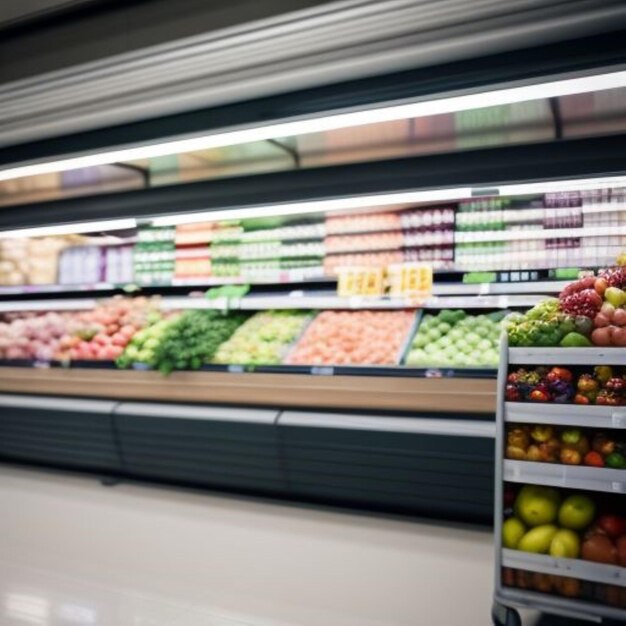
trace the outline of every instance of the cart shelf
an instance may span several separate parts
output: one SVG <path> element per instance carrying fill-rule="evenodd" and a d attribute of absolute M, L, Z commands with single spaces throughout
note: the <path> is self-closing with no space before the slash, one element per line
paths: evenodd
<path fill-rule="evenodd" d="M 626 407 L 600 406 L 571 404 L 507 402 L 504 407 L 504 422 L 540 424 L 548 424 L 556 426 L 568 426 L 591 427 L 600 429 L 613 428 L 626 428 Z"/>
<path fill-rule="evenodd" d="M 532 366 L 559 365 L 565 367 L 577 365 L 626 365 L 626 349 L 592 347 L 586 348 L 508 348 L 506 336 L 502 343 L 498 379 L 498 404 L 496 424 L 496 475 L 495 496 L 496 576 L 495 601 L 509 611 L 517 607 L 525 607 L 565 617 L 576 618 L 625 620 L 626 612 L 621 596 L 613 603 L 602 601 L 602 594 L 613 588 L 626 588 L 626 567 L 574 559 L 559 558 L 504 548 L 502 544 L 502 528 L 506 512 L 504 508 L 505 483 L 532 484 L 597 493 L 603 502 L 609 493 L 616 513 L 623 510 L 622 500 L 626 492 L 626 470 L 505 459 L 506 423 L 547 424 L 557 426 L 572 426 L 597 429 L 626 429 L 626 407 L 526 402 L 505 402 L 505 392 L 510 364 Z M 581 585 L 584 592 L 583 598 L 564 596 L 555 588 L 550 594 L 532 588 L 537 583 L 532 582 L 524 587 L 517 587 L 502 576 L 507 569 L 581 580 L 593 587 Z"/>
<path fill-rule="evenodd" d="M 527 607 L 553 614 L 557 614 L 579 620 L 585 617 L 596 622 L 598 617 L 611 619 L 619 621 L 623 618 L 624 613 L 622 609 L 610 606 L 582 600 L 549 595 L 533 591 L 510 588 L 505 588 L 498 595 L 498 599 L 506 604 L 513 604 L 523 607 Z"/>
<path fill-rule="evenodd" d="M 563 348 L 551 347 L 541 348 L 529 347 L 509 348 L 508 364 L 558 365 L 626 365 L 626 350 L 614 347 Z"/>
<path fill-rule="evenodd" d="M 626 494 L 626 470 L 589 467 L 526 461 L 506 460 L 504 464 L 504 481 L 523 483 L 614 493 Z"/>
<path fill-rule="evenodd" d="M 587 561 L 580 559 L 556 558 L 548 555 L 531 553 L 509 549 L 502 549 L 502 566 L 517 569 L 540 573 L 570 577 L 592 582 L 626 587 L 626 568 L 615 565 L 604 564 Z"/>

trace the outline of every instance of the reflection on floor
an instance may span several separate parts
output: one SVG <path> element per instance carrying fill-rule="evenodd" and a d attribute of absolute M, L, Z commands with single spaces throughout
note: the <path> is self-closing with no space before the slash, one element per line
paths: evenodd
<path fill-rule="evenodd" d="M 411 522 L 134 485 L 102 487 L 96 480 L 0 466 L 0 626 L 86 626 L 482 626 L 489 623 L 492 587 L 492 536 L 482 529 Z"/>

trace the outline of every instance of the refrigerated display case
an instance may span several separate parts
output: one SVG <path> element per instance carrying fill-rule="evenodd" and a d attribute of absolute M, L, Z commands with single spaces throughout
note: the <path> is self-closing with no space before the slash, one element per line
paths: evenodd
<path fill-rule="evenodd" d="M 0 359 L 0 456 L 5 460 L 90 471 L 103 476 L 150 480 L 491 523 L 499 329 L 504 315 L 526 311 L 548 296 L 558 294 L 577 273 L 613 263 L 626 243 L 624 108 L 623 39 L 608 35 L 588 45 L 548 46 L 521 59 L 513 53 L 441 66 L 441 74 L 417 70 L 241 104 L 86 133 L 0 151 L 0 203 L 13 208 L 0 211 Z M 56 276 L 43 276 L 36 262 L 49 238 L 58 243 L 56 250 Z M 125 176 L 108 175 L 121 164 Z M 173 142 L 181 154 L 168 154 Z"/>

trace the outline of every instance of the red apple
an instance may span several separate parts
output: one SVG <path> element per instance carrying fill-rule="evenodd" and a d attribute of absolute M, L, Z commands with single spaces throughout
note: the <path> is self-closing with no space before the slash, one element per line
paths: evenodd
<path fill-rule="evenodd" d="M 603 296 L 608 286 L 608 283 L 606 279 L 602 278 L 597 278 L 594 282 L 594 288 L 597 293 L 601 296 Z"/>
<path fill-rule="evenodd" d="M 602 313 L 598 313 L 594 319 L 594 326 L 597 328 L 603 328 L 609 326 L 610 322 L 610 320 L 607 316 Z"/>
<path fill-rule="evenodd" d="M 621 347 L 626 347 L 626 328 L 611 326 L 611 345 Z"/>
<path fill-rule="evenodd" d="M 626 324 L 626 310 L 622 308 L 616 309 L 612 322 L 618 326 L 625 326 Z"/>
<path fill-rule="evenodd" d="M 626 533 L 626 519 L 617 515 L 602 515 L 597 521 L 597 525 L 611 538 L 615 539 Z"/>
<path fill-rule="evenodd" d="M 599 346 L 607 346 L 611 345 L 612 335 L 610 330 L 611 326 L 605 326 L 607 327 L 597 328 L 592 332 L 591 337 L 591 341 L 594 345 Z"/>
<path fill-rule="evenodd" d="M 615 312 L 615 306 L 609 302 L 604 302 L 601 307 L 599 312 L 606 316 L 611 321 Z"/>

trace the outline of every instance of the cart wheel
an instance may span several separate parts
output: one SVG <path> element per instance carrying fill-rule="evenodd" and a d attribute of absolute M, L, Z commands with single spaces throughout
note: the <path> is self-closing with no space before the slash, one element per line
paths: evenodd
<path fill-rule="evenodd" d="M 492 617 L 492 622 L 494 626 L 522 626 L 521 618 L 517 610 L 510 607 L 505 606 L 498 603 L 493 603 L 491 615 Z"/>

